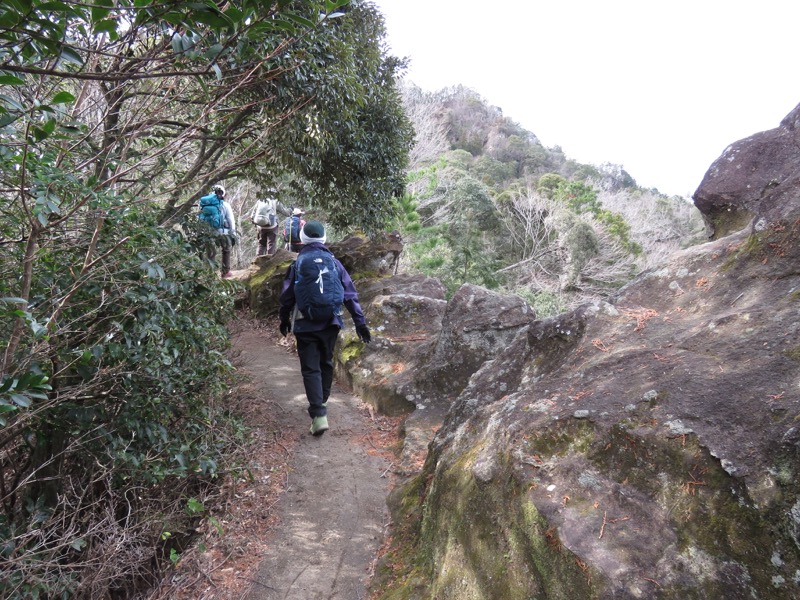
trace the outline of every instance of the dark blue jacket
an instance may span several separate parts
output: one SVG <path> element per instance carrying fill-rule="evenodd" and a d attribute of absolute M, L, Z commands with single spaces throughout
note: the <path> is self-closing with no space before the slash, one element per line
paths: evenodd
<path fill-rule="evenodd" d="M 358 300 L 358 294 L 351 277 L 339 260 L 334 257 L 335 262 L 344 291 L 344 304 L 353 319 L 355 326 L 366 325 L 366 320 Z M 295 303 L 294 285 L 295 279 L 295 268 L 296 262 L 292 262 L 285 276 L 280 297 L 280 322 L 291 322 Z M 331 320 L 324 322 L 315 322 L 302 318 L 296 318 L 292 330 L 296 333 L 312 331 L 321 331 L 333 325 L 342 328 L 344 324 L 340 315 L 334 315 Z M 319 248 L 331 252 L 326 246 L 320 243 L 313 243 L 302 246 L 297 258 L 306 250 L 312 248 Z"/>

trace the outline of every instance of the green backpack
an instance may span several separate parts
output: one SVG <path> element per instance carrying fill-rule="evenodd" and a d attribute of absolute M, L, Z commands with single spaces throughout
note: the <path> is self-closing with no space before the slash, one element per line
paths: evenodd
<path fill-rule="evenodd" d="M 217 194 L 213 193 L 200 198 L 200 210 L 199 219 L 215 229 L 222 229 L 224 226 L 224 216 L 222 204 L 223 200 Z"/>

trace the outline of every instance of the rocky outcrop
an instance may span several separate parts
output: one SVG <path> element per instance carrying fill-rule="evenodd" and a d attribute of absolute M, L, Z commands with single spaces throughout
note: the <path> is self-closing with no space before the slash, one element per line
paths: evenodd
<path fill-rule="evenodd" d="M 760 225 L 776 220 L 775 211 L 787 206 L 786 193 L 794 194 L 797 189 L 798 166 L 800 162 L 800 104 L 774 129 L 759 133 L 730 145 L 708 170 L 694 196 L 694 203 L 703 215 L 714 239 L 718 239 L 744 227 L 755 218 L 760 220 Z"/>
<path fill-rule="evenodd" d="M 358 236 L 351 236 L 340 242 L 331 243 L 328 247 L 354 278 L 380 278 L 396 273 L 404 242 L 398 233 L 390 233 L 372 240 Z M 278 314 L 279 298 L 284 277 L 288 268 L 297 255 L 281 248 L 272 256 L 258 256 L 247 269 L 236 272 L 236 278 L 245 284 L 246 294 L 239 304 L 247 306 L 259 317 L 264 318 Z"/>
<path fill-rule="evenodd" d="M 473 376 L 433 442 L 421 479 L 427 482 L 419 546 L 428 549 L 433 589 L 444 595 L 462 586 L 446 575 L 469 581 L 472 591 L 459 597 L 517 597 L 526 590 L 549 598 L 587 597 L 614 598 L 794 598 L 798 595 L 797 494 L 798 443 L 799 317 L 797 268 L 788 277 L 779 257 L 770 254 L 767 268 L 761 261 L 769 242 L 757 243 L 744 235 L 688 252 L 628 287 L 614 303 L 592 306 L 535 324 L 519 334 L 507 349 Z M 501 587 L 497 573 L 506 567 L 492 557 L 516 548 Z M 468 497 L 454 499 L 453 488 Z"/>
<path fill-rule="evenodd" d="M 359 292 L 373 336 L 373 342 L 368 346 L 362 345 L 352 333 L 344 332 L 337 347 L 337 375 L 350 384 L 358 395 L 387 415 L 407 415 L 404 424 L 404 445 L 396 471 L 405 475 L 418 472 L 427 453 L 427 447 L 448 411 L 473 374 L 487 361 L 495 357 L 513 338 L 519 330 L 533 322 L 534 313 L 522 299 L 497 294 L 476 286 L 463 285 L 449 303 L 444 298 L 444 289 L 440 282 L 423 276 L 398 275 L 393 277 L 360 281 Z"/>
<path fill-rule="evenodd" d="M 278 314 L 279 306 L 279 298 L 286 271 L 296 257 L 296 254 L 279 248 L 274 256 L 258 256 L 245 272 L 236 272 L 237 279 L 242 280 L 247 288 L 243 304 L 247 305 L 253 313 L 259 317 L 264 318 Z"/>
<path fill-rule="evenodd" d="M 399 258 L 403 249 L 403 240 L 399 233 L 393 232 L 371 239 L 359 236 L 351 236 L 340 242 L 328 245 L 331 250 L 354 278 L 359 279 L 383 277 L 397 273 Z"/>
<path fill-rule="evenodd" d="M 363 345 L 349 329 L 341 336 L 337 348 L 337 376 L 349 383 L 353 390 L 385 414 L 394 416 L 408 414 L 416 408 L 412 398 L 408 398 L 400 391 L 398 382 L 413 376 L 414 368 L 418 357 L 427 353 L 427 349 L 438 334 L 447 304 L 444 298 L 444 287 L 436 280 L 423 276 L 401 276 L 359 281 L 358 286 L 360 299 L 373 335 L 373 342 L 368 346 Z"/>
<path fill-rule="evenodd" d="M 439 334 L 432 347 L 430 353 L 418 367 L 419 376 L 415 379 L 413 387 L 430 400 L 446 402 L 448 410 L 452 401 L 463 391 L 472 375 L 486 362 L 496 357 L 511 341 L 520 329 L 529 325 L 535 320 L 535 314 L 529 305 L 518 296 L 504 296 L 470 284 L 463 284 L 448 304 Z"/>
<path fill-rule="evenodd" d="M 508 329 L 489 321 L 481 334 L 470 335 L 471 322 L 486 311 L 464 300 L 476 291 L 463 288 L 446 307 L 438 336 L 428 327 L 425 343 L 401 371 L 380 381 L 415 406 L 406 428 L 428 410 L 429 399 L 448 400 L 441 425 L 429 420 L 425 425 L 435 431 L 422 468 L 392 495 L 396 537 L 412 547 L 404 577 L 398 577 L 398 554 L 391 554 L 396 597 L 481 599 L 488 598 L 800 598 L 800 196 L 796 171 L 787 164 L 779 182 L 764 193 L 747 195 L 748 183 L 714 185 L 732 194 L 698 207 L 716 223 L 718 240 L 680 252 L 658 269 L 641 274 L 609 303 L 593 304 L 554 318 L 534 322 L 519 305 Z M 793 148 L 768 148 L 758 135 L 737 144 L 734 156 L 791 157 L 795 144 L 786 120 L 770 143 Z M 376 344 L 348 363 L 355 372 L 379 368 L 385 348 Z M 727 205 L 746 213 L 750 227 L 717 218 Z M 495 345 L 479 346 L 478 338 L 503 335 Z"/>

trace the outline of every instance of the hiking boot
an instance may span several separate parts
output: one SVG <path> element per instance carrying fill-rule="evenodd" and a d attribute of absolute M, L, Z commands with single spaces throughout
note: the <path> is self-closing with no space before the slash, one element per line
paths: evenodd
<path fill-rule="evenodd" d="M 313 418 L 312 423 L 310 430 L 310 433 L 315 436 L 319 436 L 329 429 L 326 415 Z"/>

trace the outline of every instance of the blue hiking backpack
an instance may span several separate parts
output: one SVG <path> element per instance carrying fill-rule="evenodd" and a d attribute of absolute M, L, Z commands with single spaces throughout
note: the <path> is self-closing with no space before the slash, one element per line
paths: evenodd
<path fill-rule="evenodd" d="M 344 300 L 344 290 L 333 254 L 328 250 L 321 248 L 310 248 L 301 252 L 295 263 L 295 277 L 294 290 L 296 305 L 303 317 L 311 321 L 322 322 L 328 321 L 335 315 L 341 314 L 341 306 Z"/>
<path fill-rule="evenodd" d="M 224 217 L 222 203 L 222 199 L 215 193 L 200 198 L 200 210 L 199 219 L 215 229 L 220 229 L 224 227 Z"/>
<path fill-rule="evenodd" d="M 296 215 L 287 217 L 284 223 L 284 241 L 291 244 L 300 244 L 301 217 Z"/>

